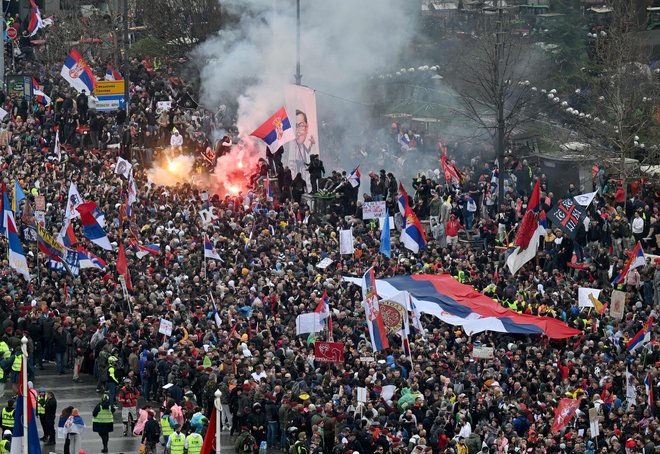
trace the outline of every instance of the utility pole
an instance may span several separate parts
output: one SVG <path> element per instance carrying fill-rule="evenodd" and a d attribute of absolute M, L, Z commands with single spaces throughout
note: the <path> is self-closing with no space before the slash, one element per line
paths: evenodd
<path fill-rule="evenodd" d="M 129 107 L 130 107 L 129 90 L 129 59 L 128 61 L 129 45 L 128 33 L 129 31 L 129 20 L 128 15 L 129 13 L 128 0 L 123 0 L 123 14 L 124 18 L 123 25 L 123 73 L 124 87 L 125 107 L 127 119 L 128 120 L 130 116 Z"/>
<path fill-rule="evenodd" d="M 6 43 L 4 42 L 5 20 L 5 3 L 7 3 L 7 8 L 9 3 L 4 0 L 0 0 L 0 10 L 2 13 L 0 28 L 0 36 L 2 36 L 2 52 L 0 52 L 0 89 L 4 91 L 5 89 L 5 57 Z"/>
<path fill-rule="evenodd" d="M 296 60 L 296 74 L 294 75 L 296 83 L 296 85 L 301 85 L 302 79 L 300 60 L 300 4 L 300 0 L 296 0 Z"/>
<path fill-rule="evenodd" d="M 502 63 L 503 45 L 503 13 L 502 0 L 500 0 L 498 8 L 498 17 L 496 37 L 495 73 L 497 85 L 497 151 L 496 149 L 498 164 L 498 204 L 501 206 L 504 202 L 504 168 L 505 146 L 505 117 L 504 113 L 505 93 L 505 84 L 507 83 L 504 79 L 503 68 L 501 68 Z"/>

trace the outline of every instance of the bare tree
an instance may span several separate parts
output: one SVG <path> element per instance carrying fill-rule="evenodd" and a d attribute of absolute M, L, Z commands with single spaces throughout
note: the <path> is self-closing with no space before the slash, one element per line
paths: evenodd
<path fill-rule="evenodd" d="M 645 147 L 652 137 L 652 128 L 660 94 L 660 75 L 649 68 L 650 51 L 640 38 L 636 6 L 628 0 L 607 0 L 607 5 L 610 10 L 610 23 L 602 30 L 591 35 L 593 49 L 591 70 L 586 73 L 586 80 L 575 91 L 580 102 L 579 109 L 567 102 L 559 104 L 566 114 L 573 119 L 571 123 L 591 142 L 596 158 L 616 159 L 622 185 L 625 193 L 630 172 L 626 165 L 626 158 L 637 157 L 641 164 L 656 163 L 658 158 L 657 147 Z"/>
<path fill-rule="evenodd" d="M 478 38 L 472 54 L 466 55 L 463 65 L 463 76 L 457 89 L 462 109 L 460 113 L 488 133 L 495 146 L 499 164 L 498 199 L 500 203 L 504 200 L 504 164 L 505 144 L 507 139 L 515 129 L 531 119 L 530 112 L 534 112 L 530 105 L 535 100 L 526 70 L 529 66 L 529 58 L 527 52 L 527 43 L 509 33 L 503 8 L 498 8 L 498 17 L 491 32 Z"/>
<path fill-rule="evenodd" d="M 182 55 L 188 52 L 195 46 L 220 29 L 223 17 L 220 5 L 217 0 L 163 0 L 155 3 L 151 0 L 135 0 L 135 17 L 140 20 L 135 25 L 144 25 L 146 29 L 146 36 L 158 39 L 164 43 L 172 53 Z"/>

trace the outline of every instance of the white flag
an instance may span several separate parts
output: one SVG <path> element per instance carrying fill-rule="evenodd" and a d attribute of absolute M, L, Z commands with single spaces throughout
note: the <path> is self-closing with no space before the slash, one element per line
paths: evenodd
<path fill-rule="evenodd" d="M 351 228 L 346 230 L 340 230 L 340 254 L 343 255 L 347 254 L 349 255 L 354 253 L 353 238 L 353 234 Z"/>
<path fill-rule="evenodd" d="M 118 156 L 116 165 L 114 173 L 123 175 L 126 178 L 128 178 L 131 170 L 132 168 L 132 164 L 128 161 Z"/>
<path fill-rule="evenodd" d="M 59 130 L 56 131 L 56 132 L 54 148 L 54 152 L 58 159 L 58 162 L 61 162 L 61 146 L 59 136 Z"/>
<path fill-rule="evenodd" d="M 591 203 L 595 196 L 597 192 L 598 191 L 594 191 L 594 192 L 582 194 L 573 197 L 576 202 L 580 205 L 586 207 L 588 207 Z"/>
<path fill-rule="evenodd" d="M 80 195 L 77 188 L 72 181 L 69 188 L 66 207 L 65 214 L 65 219 L 70 219 L 75 218 L 80 216 L 76 209 L 80 204 L 84 203 L 84 199 Z"/>
<path fill-rule="evenodd" d="M 629 372 L 627 366 L 626 369 L 626 397 L 629 404 L 636 404 L 636 399 L 637 395 L 636 393 L 636 389 L 632 383 L 631 382 L 632 374 Z"/>
<path fill-rule="evenodd" d="M 323 331 L 325 328 L 324 324 L 319 313 L 312 312 L 310 313 L 304 313 L 299 315 L 296 319 L 296 335 Z"/>

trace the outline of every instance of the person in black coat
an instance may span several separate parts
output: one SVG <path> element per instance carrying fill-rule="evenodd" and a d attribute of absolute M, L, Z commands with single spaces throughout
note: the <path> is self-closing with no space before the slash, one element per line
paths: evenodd
<path fill-rule="evenodd" d="M 248 414 L 247 419 L 247 424 L 250 429 L 252 434 L 257 441 L 256 445 L 260 445 L 260 443 L 266 439 L 266 418 L 261 405 L 259 402 L 253 404 L 252 411 Z"/>
<path fill-rule="evenodd" d="M 55 445 L 56 442 L 55 421 L 57 414 L 57 402 L 53 392 L 46 392 L 46 401 L 44 407 L 44 413 L 42 417 L 42 425 L 44 432 L 44 437 L 45 445 Z"/>

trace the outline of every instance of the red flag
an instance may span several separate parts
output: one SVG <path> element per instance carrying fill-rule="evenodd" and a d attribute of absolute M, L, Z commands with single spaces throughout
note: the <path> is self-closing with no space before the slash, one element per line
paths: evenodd
<path fill-rule="evenodd" d="M 123 242 L 120 242 L 119 246 L 119 250 L 118 257 L 116 264 L 118 274 L 124 276 L 124 278 L 127 290 L 132 290 L 132 285 L 128 268 L 128 265 L 125 253 Z"/>
<path fill-rule="evenodd" d="M 202 447 L 200 454 L 214 454 L 220 451 L 216 447 L 216 415 L 217 411 L 213 408 L 208 427 L 207 431 L 205 435 Z"/>
<path fill-rule="evenodd" d="M 463 184 L 465 177 L 463 173 L 458 169 L 458 167 L 445 156 L 441 156 L 441 161 L 443 170 L 445 177 L 447 183 L 457 185 Z"/>
<path fill-rule="evenodd" d="M 567 398 L 562 398 L 559 403 L 558 407 L 555 411 L 555 417 L 551 428 L 551 432 L 556 433 L 563 429 L 570 422 L 579 406 L 580 400 Z"/>
<path fill-rule="evenodd" d="M 537 179 L 531 195 L 528 201 L 527 207 L 527 211 L 531 211 L 538 212 L 540 208 L 540 184 L 539 179 Z"/>

